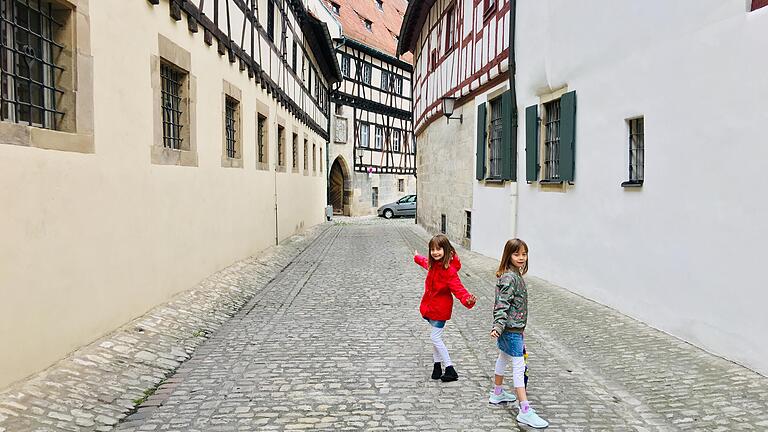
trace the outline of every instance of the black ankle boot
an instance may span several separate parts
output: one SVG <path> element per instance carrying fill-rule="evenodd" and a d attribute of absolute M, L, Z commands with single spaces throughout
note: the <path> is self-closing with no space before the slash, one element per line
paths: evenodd
<path fill-rule="evenodd" d="M 442 375 L 442 371 L 441 364 L 440 362 L 435 362 L 434 364 L 433 371 L 431 377 L 434 380 L 440 379 Z"/>
<path fill-rule="evenodd" d="M 444 382 L 448 382 L 455 381 L 458 379 L 458 375 L 453 366 L 447 366 L 444 373 L 441 377 L 440 379 Z"/>

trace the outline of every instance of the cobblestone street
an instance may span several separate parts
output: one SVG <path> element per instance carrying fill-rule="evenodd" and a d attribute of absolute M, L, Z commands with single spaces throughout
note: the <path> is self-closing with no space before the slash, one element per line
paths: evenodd
<path fill-rule="evenodd" d="M 427 326 L 417 313 L 425 273 L 410 260 L 414 247 L 425 253 L 427 236 L 409 220 L 387 222 L 370 219 L 343 220 L 327 227 L 310 246 L 186 362 L 160 391 L 166 393 L 118 427 L 118 431 L 145 430 L 207 431 L 321 429 L 352 430 L 518 430 L 514 406 L 490 406 L 487 398 L 496 351 L 487 334 L 493 294 L 493 260 L 461 250 L 464 266 L 461 274 L 466 287 L 480 298 L 474 310 L 457 309 L 447 328 L 446 339 L 460 375 L 459 381 L 446 384 L 429 379 L 432 359 Z M 535 278 L 530 278 L 531 314 L 528 335 L 531 369 L 530 397 L 541 414 L 551 422 L 550 430 L 768 430 L 768 379 L 709 354 Z"/>
<path fill-rule="evenodd" d="M 524 429 L 515 422 L 515 405 L 491 406 L 487 401 L 497 351 L 488 334 L 494 290 L 495 260 L 460 249 L 463 283 L 479 300 L 472 311 L 455 304 L 455 313 L 446 328 L 446 341 L 461 378 L 449 384 L 431 380 L 432 353 L 428 326 L 417 313 L 426 273 L 411 258 L 414 248 L 425 254 L 428 235 L 410 219 L 388 221 L 370 217 L 334 220 L 259 256 L 235 264 L 211 277 L 194 290 L 60 362 L 44 373 L 0 396 L 0 432 L 51 431 L 143 431 L 372 430 L 499 431 Z M 531 312 L 527 334 L 530 372 L 529 397 L 554 431 L 768 430 L 768 379 L 717 357 L 533 276 L 528 278 Z"/>

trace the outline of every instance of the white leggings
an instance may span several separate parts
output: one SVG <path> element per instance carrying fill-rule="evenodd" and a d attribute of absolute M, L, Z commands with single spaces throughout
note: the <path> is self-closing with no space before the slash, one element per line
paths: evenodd
<path fill-rule="evenodd" d="M 433 356 L 434 362 L 442 362 L 444 367 L 452 366 L 453 364 L 450 358 L 447 347 L 443 341 L 442 337 L 444 330 L 444 328 L 431 327 L 431 333 L 430 338 L 432 342 L 433 346 Z"/>
<path fill-rule="evenodd" d="M 506 368 L 510 361 L 512 362 L 512 367 L 513 371 L 512 375 L 513 381 L 513 387 L 517 388 L 525 386 L 524 381 L 524 376 L 525 366 L 524 357 L 512 357 L 501 351 L 499 351 L 499 355 L 496 361 L 495 370 L 495 375 L 504 376 Z"/>

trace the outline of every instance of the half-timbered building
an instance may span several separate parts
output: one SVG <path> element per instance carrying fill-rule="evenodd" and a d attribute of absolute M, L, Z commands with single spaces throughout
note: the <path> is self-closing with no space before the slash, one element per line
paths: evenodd
<path fill-rule="evenodd" d="M 516 195 L 514 137 L 515 121 L 514 98 L 509 83 L 509 54 L 511 21 L 510 0 L 426 0 L 409 3 L 399 37 L 398 53 L 413 52 L 413 118 L 415 135 L 420 147 L 417 162 L 419 199 L 417 222 L 430 231 L 446 233 L 451 239 L 480 252 L 495 256 L 503 243 L 513 232 Z"/>
<path fill-rule="evenodd" d="M 0 254 L 3 270 L 0 274 L 0 327 L 7 346 L 26 348 L 7 351 L 0 359 L 0 387 L 42 369 L 59 358 L 198 283 L 207 276 L 324 220 L 330 106 L 329 91 L 341 76 L 331 40 L 339 35 L 308 11 L 313 1 L 285 0 L 0 0 L 0 93 L 0 234 L 4 247 Z"/>
<path fill-rule="evenodd" d="M 374 213 L 379 206 L 415 192 L 416 169 L 415 164 L 416 145 L 412 132 L 412 99 L 411 92 L 412 70 L 410 54 L 398 59 L 396 55 L 397 37 L 407 3 L 403 0 L 374 1 L 326 0 L 325 4 L 342 27 L 343 36 L 337 39 L 336 52 L 344 80 L 331 91 L 332 109 L 332 136 L 329 185 L 329 198 L 336 214 L 361 215 Z"/>

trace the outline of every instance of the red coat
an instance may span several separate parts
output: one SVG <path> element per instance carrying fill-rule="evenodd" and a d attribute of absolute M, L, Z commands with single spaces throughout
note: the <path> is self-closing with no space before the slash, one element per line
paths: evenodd
<path fill-rule="evenodd" d="M 458 256 L 454 255 L 447 270 L 440 263 L 436 263 L 432 269 L 428 269 L 428 259 L 420 255 L 414 255 L 414 261 L 422 267 L 428 270 L 425 286 L 425 290 L 420 305 L 420 313 L 425 318 L 433 320 L 449 320 L 451 317 L 454 295 L 466 308 L 470 309 L 475 305 L 469 306 L 467 302 L 471 295 L 462 284 L 458 274 L 461 264 Z"/>

